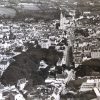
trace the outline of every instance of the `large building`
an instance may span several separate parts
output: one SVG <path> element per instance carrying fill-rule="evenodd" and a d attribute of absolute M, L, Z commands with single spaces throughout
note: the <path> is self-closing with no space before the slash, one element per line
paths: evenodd
<path fill-rule="evenodd" d="M 100 58 L 100 51 L 98 50 L 91 52 L 91 58 Z"/>
<path fill-rule="evenodd" d="M 66 30 L 66 24 L 69 22 L 66 18 L 62 12 L 61 10 L 60 19 L 60 29 L 65 30 Z"/>

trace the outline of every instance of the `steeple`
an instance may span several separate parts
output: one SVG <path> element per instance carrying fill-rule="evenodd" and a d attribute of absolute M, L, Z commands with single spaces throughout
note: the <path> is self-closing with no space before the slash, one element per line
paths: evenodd
<path fill-rule="evenodd" d="M 62 9 L 60 8 L 61 13 L 60 16 L 60 29 L 65 30 L 66 28 L 66 23 L 67 21 L 65 15 L 63 13 Z"/>

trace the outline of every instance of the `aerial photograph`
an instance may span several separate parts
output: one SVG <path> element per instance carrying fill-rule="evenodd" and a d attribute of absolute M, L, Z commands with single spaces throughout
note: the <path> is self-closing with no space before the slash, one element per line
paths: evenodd
<path fill-rule="evenodd" d="M 0 100 L 100 100 L 100 0 L 0 0 Z"/>

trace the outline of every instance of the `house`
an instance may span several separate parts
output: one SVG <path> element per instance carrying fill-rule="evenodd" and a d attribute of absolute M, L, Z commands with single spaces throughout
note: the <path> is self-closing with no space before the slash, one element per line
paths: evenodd
<path fill-rule="evenodd" d="M 17 85 L 17 87 L 20 89 L 18 90 L 23 90 L 26 85 L 27 82 L 29 82 L 25 79 L 27 78 L 25 78 L 18 80 Z"/>
<path fill-rule="evenodd" d="M 57 61 L 56 66 L 62 66 L 62 59 L 59 58 L 58 63 Z"/>
<path fill-rule="evenodd" d="M 13 24 L 11 28 L 12 33 L 13 32 L 17 32 L 15 31 L 20 30 L 20 26 L 19 26 L 15 24 Z"/>
<path fill-rule="evenodd" d="M 48 66 L 44 60 L 41 60 L 40 63 L 39 70 L 42 69 L 44 69 L 48 67 Z"/>
<path fill-rule="evenodd" d="M 78 54 L 74 54 L 74 60 L 75 64 L 81 64 L 82 60 L 82 58 L 81 54 L 77 53 Z"/>
<path fill-rule="evenodd" d="M 25 100 L 22 94 L 21 95 L 17 88 L 13 85 L 14 86 L 5 86 L 1 84 L 0 85 L 0 100 Z"/>
<path fill-rule="evenodd" d="M 43 39 L 43 41 L 42 39 L 40 43 L 41 47 L 42 48 L 49 49 L 49 48 L 51 44 L 49 40 L 47 39 Z"/>
<path fill-rule="evenodd" d="M 53 46 L 57 45 L 56 37 L 54 36 L 49 36 L 49 38 L 51 46 Z"/>
<path fill-rule="evenodd" d="M 92 51 L 91 54 L 91 58 L 100 58 L 100 51 L 98 50 L 94 50 L 96 51 Z"/>
<path fill-rule="evenodd" d="M 2 71 L 5 71 L 8 67 L 10 63 L 8 62 L 10 61 L 2 60 L 0 63 L 0 69 L 2 69 Z"/>
<path fill-rule="evenodd" d="M 83 82 L 79 91 L 81 92 L 92 91 L 94 87 L 94 83 L 92 83 L 84 82 L 84 84 Z"/>
<path fill-rule="evenodd" d="M 9 32 L 10 31 L 10 27 L 7 25 L 6 25 L 2 27 L 2 32 Z"/>
<path fill-rule="evenodd" d="M 15 91 L 11 93 L 9 98 L 11 99 L 9 100 L 25 100 L 25 99 L 22 94 L 19 93 Z"/>
<path fill-rule="evenodd" d="M 95 79 L 90 78 L 92 79 L 87 79 L 87 81 L 82 83 L 82 84 L 79 91 L 81 92 L 92 91 L 95 87 L 99 89 L 97 90 L 100 90 L 100 79 L 96 78 L 98 79 L 94 78 Z"/>

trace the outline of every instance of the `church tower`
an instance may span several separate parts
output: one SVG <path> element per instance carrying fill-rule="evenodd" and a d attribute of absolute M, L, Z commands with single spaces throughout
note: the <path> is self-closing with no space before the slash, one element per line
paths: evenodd
<path fill-rule="evenodd" d="M 65 30 L 65 24 L 64 26 L 65 19 L 63 14 L 61 10 L 60 19 L 60 29 Z"/>
<path fill-rule="evenodd" d="M 60 16 L 60 29 L 65 30 L 66 30 L 66 26 L 69 21 L 66 19 L 64 11 L 63 12 L 60 8 L 61 13 Z"/>

